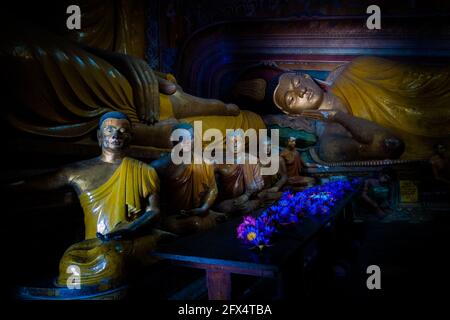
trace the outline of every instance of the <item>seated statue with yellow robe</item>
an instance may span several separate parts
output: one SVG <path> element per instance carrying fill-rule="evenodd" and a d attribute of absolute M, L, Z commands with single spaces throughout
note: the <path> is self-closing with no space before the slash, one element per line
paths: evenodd
<path fill-rule="evenodd" d="M 171 154 L 166 154 L 159 159 L 152 162 L 151 165 L 157 171 L 161 181 L 161 207 L 163 215 L 162 222 L 162 228 L 176 234 L 187 234 L 207 230 L 213 228 L 219 222 L 225 220 L 226 216 L 210 209 L 216 199 L 218 194 L 218 189 L 216 183 L 213 164 L 209 164 L 204 162 L 197 164 L 193 163 L 194 151 L 194 130 L 191 124 L 178 124 L 172 130 L 182 129 L 184 133 L 179 142 L 181 144 L 183 152 L 191 152 L 190 163 L 175 164 L 171 158 Z"/>
<path fill-rule="evenodd" d="M 98 138 L 102 151 L 101 156 L 65 166 L 54 173 L 14 184 L 12 188 L 17 191 L 52 190 L 68 185 L 74 188 L 78 196 L 84 213 L 85 233 L 85 240 L 75 244 L 67 249 L 60 261 L 59 274 L 57 282 L 58 286 L 67 286 L 74 269 L 78 270 L 80 286 L 93 285 L 99 286 L 105 290 L 121 285 L 126 281 L 127 272 L 130 266 L 144 266 L 153 263 L 154 259 L 148 257 L 148 253 L 162 239 L 171 234 L 153 228 L 159 219 L 159 180 L 155 170 L 143 162 L 126 157 L 125 152 L 131 138 L 131 124 L 125 114 L 117 112 L 108 112 L 99 121 Z"/>

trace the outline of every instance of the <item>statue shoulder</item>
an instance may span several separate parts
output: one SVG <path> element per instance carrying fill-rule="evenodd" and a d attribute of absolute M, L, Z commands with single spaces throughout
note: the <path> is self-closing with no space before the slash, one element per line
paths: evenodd
<path fill-rule="evenodd" d="M 172 162 L 170 153 L 168 153 L 163 155 L 160 158 L 155 160 L 150 163 L 150 167 L 154 168 L 158 173 L 159 174 L 161 173 L 159 172 L 169 167 Z"/>
<path fill-rule="evenodd" d="M 68 184 L 72 185 L 76 188 L 78 188 L 80 183 L 83 184 L 83 182 L 88 180 L 95 175 L 94 173 L 99 166 L 101 161 L 99 157 L 91 159 L 84 160 L 68 164 L 61 167 L 58 174 L 66 180 Z"/>

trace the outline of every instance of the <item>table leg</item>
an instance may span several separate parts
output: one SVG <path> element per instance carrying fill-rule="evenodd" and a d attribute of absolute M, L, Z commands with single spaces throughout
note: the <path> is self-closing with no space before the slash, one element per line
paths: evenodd
<path fill-rule="evenodd" d="M 206 275 L 208 294 L 208 300 L 231 300 L 231 275 L 229 272 L 220 270 L 206 270 Z"/>

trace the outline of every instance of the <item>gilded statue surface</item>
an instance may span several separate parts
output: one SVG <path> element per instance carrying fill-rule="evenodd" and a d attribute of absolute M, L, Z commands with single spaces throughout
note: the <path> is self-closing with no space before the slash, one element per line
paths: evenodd
<path fill-rule="evenodd" d="M 273 94 L 274 103 L 282 112 L 291 116 L 300 116 L 321 120 L 315 132 L 319 138 L 319 154 L 322 159 L 328 161 L 340 161 L 374 159 L 427 159 L 432 153 L 433 144 L 447 141 L 450 136 L 450 111 L 448 107 L 450 100 L 450 70 L 448 66 L 436 67 L 415 65 L 374 57 L 359 57 L 332 72 L 326 82 L 315 79 L 304 73 L 288 72 L 281 74 Z"/>
<path fill-rule="evenodd" d="M 9 124 L 21 131 L 37 136 L 77 139 L 85 137 L 95 129 L 99 117 L 109 111 L 121 111 L 129 117 L 135 134 L 133 144 L 168 150 L 171 146 L 169 138 L 173 124 L 202 120 L 204 130 L 215 128 L 225 133 L 226 129 L 265 129 L 269 118 L 247 110 L 240 110 L 235 104 L 193 96 L 185 92 L 172 75 L 152 70 L 143 58 L 145 18 L 131 14 L 139 11 L 137 2 L 118 2 L 112 7 L 105 6 L 105 1 L 97 0 L 94 5 L 82 1 L 83 9 L 91 12 L 88 29 L 82 32 L 63 33 L 12 18 L 6 22 L 9 32 L 4 32 L 0 56 L 4 82 L 3 89 L 9 100 L 4 115 Z M 318 152 L 321 159 L 330 162 L 378 159 L 428 159 L 432 153 L 432 146 L 437 143 L 444 143 L 449 137 L 450 72 L 448 66 L 437 67 L 414 65 L 376 57 L 359 57 L 332 72 L 326 81 L 319 81 L 304 73 L 286 72 L 279 77 L 274 91 L 268 93 L 273 102 L 289 120 L 284 122 L 299 122 L 306 118 L 319 120 L 314 132 L 318 138 Z M 248 91 L 254 86 L 260 91 L 269 86 L 258 78 L 241 85 Z M 130 29 L 137 37 L 129 37 Z M 261 101 L 261 95 L 252 95 Z M 103 30 L 116 30 L 113 34 Z"/>
<path fill-rule="evenodd" d="M 69 275 L 67 268 L 78 267 L 80 271 L 80 286 L 95 285 L 105 290 L 121 285 L 126 281 L 127 273 L 132 265 L 148 265 L 155 261 L 148 257 L 148 252 L 154 248 L 158 242 L 170 234 L 154 228 L 160 219 L 159 198 L 159 179 L 155 170 L 143 162 L 127 157 L 126 152 L 132 133 L 131 124 L 125 114 L 116 112 L 108 112 L 101 118 L 97 135 L 102 151 L 101 156 L 64 166 L 55 172 L 16 183 L 11 187 L 17 192 L 40 190 L 50 191 L 66 186 L 72 187 L 77 194 L 84 213 L 85 240 L 75 244 L 67 249 L 60 261 L 60 270 L 57 282 L 58 286 L 66 286 Z"/>

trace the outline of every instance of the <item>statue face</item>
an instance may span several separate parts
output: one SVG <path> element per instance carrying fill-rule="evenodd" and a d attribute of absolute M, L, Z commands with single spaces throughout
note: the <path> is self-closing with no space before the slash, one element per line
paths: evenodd
<path fill-rule="evenodd" d="M 270 155 L 271 153 L 271 141 L 269 138 L 265 140 L 264 141 L 261 146 L 267 155 Z"/>
<path fill-rule="evenodd" d="M 236 133 L 229 136 L 230 142 L 232 143 L 233 149 L 233 153 L 236 154 L 241 153 L 239 152 L 244 151 L 245 145 L 244 141 L 244 137 L 240 134 L 238 133 Z"/>
<path fill-rule="evenodd" d="M 324 92 L 310 76 L 306 74 L 285 73 L 281 75 L 273 96 L 274 102 L 282 111 L 288 114 L 299 114 L 304 110 L 313 110 L 319 108 L 323 100 Z"/>
<path fill-rule="evenodd" d="M 183 132 L 180 137 L 179 139 L 180 139 L 178 143 L 181 144 L 181 148 L 183 152 L 189 152 L 193 150 L 194 146 L 194 134 L 193 130 L 183 130 Z"/>
<path fill-rule="evenodd" d="M 296 138 L 294 137 L 290 137 L 288 140 L 287 145 L 290 149 L 294 149 L 296 146 Z"/>
<path fill-rule="evenodd" d="M 439 144 L 435 146 L 436 153 L 439 155 L 445 155 L 446 151 L 446 149 L 444 145 L 440 144 Z"/>
<path fill-rule="evenodd" d="M 385 185 L 389 183 L 390 179 L 389 175 L 385 174 L 383 174 L 379 177 L 379 181 L 381 185 L 382 184 Z"/>
<path fill-rule="evenodd" d="M 111 151 L 120 151 L 125 150 L 128 146 L 131 139 L 131 126 L 128 120 L 124 119 L 115 119 L 111 118 L 104 121 L 98 133 L 99 143 L 102 148 Z"/>

